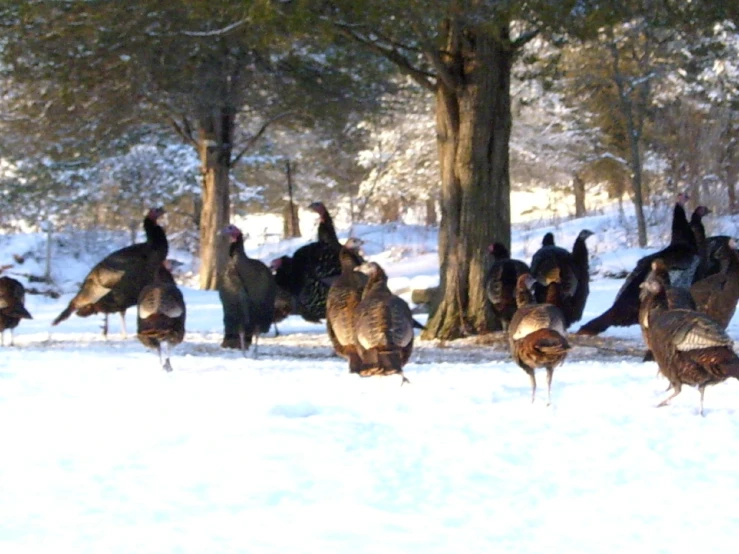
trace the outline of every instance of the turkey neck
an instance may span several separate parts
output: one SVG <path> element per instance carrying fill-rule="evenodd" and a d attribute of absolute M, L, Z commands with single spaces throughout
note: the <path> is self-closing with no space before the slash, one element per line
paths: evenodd
<path fill-rule="evenodd" d="M 668 310 L 669 306 L 668 305 L 667 292 L 664 284 L 660 287 L 660 291 L 656 293 L 650 292 L 645 299 L 645 301 L 651 297 L 652 301 L 649 311 L 649 315 L 653 312 L 662 312 Z"/>
<path fill-rule="evenodd" d="M 588 253 L 587 246 L 584 239 L 582 237 L 578 237 L 573 245 L 573 249 L 572 253 L 575 263 L 579 265 L 583 269 L 587 270 L 589 266 Z"/>
<path fill-rule="evenodd" d="M 155 221 L 148 217 L 144 219 L 144 228 L 148 244 L 150 244 L 154 249 L 163 251 L 165 259 L 168 252 L 168 241 L 163 228 Z"/>
<path fill-rule="evenodd" d="M 229 257 L 233 257 L 236 253 L 243 253 L 244 257 L 245 255 L 243 236 L 239 236 L 238 238 L 229 245 Z"/>
<path fill-rule="evenodd" d="M 389 292 L 387 285 L 387 277 L 382 270 L 377 270 L 375 273 L 369 276 L 363 293 L 363 297 L 373 292 L 378 291 Z"/>
<path fill-rule="evenodd" d="M 343 273 L 349 274 L 354 273 L 354 270 L 357 265 L 352 251 L 343 247 L 340 253 L 340 262 Z"/>
<path fill-rule="evenodd" d="M 547 288 L 545 302 L 553 305 L 557 306 L 561 303 L 560 294 L 560 282 L 554 281 L 547 285 Z"/>
<path fill-rule="evenodd" d="M 498 252 L 493 254 L 493 259 L 496 261 L 501 261 L 510 259 L 510 253 L 506 247 L 502 245 L 501 244 L 502 247 Z"/>
<path fill-rule="evenodd" d="M 725 262 L 725 270 L 723 266 L 721 270 L 727 273 L 733 273 L 739 271 L 739 254 L 734 249 L 727 245 L 726 247 L 729 251 L 727 253 L 727 260 L 724 262 L 722 262 L 722 267 Z"/>
<path fill-rule="evenodd" d="M 318 240 L 321 242 L 332 244 L 339 242 L 331 217 L 326 211 L 321 217 L 318 229 Z"/>
<path fill-rule="evenodd" d="M 670 244 L 674 244 L 687 241 L 690 244 L 694 243 L 694 239 L 688 222 L 686 213 L 683 206 L 678 202 L 674 206 L 671 230 L 671 239 Z"/>
<path fill-rule="evenodd" d="M 534 303 L 533 295 L 530 290 L 526 287 L 517 287 L 515 295 L 516 297 L 516 304 L 518 308 Z"/>

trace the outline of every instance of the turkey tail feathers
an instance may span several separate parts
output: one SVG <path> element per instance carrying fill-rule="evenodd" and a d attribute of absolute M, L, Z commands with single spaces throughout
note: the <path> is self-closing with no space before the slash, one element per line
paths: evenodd
<path fill-rule="evenodd" d="M 75 308 L 71 302 L 67 307 L 57 318 L 53 320 L 52 325 L 55 326 L 61 322 L 69 318 L 73 312 L 74 312 Z"/>

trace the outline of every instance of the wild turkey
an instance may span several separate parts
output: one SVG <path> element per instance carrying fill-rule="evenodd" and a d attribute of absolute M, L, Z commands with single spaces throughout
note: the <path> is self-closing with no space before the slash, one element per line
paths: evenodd
<path fill-rule="evenodd" d="M 18 325 L 21 319 L 32 319 L 31 315 L 25 307 L 25 288 L 18 280 L 5 276 L 0 278 L 0 345 L 5 346 L 4 338 L 6 329 L 10 331 L 10 345 L 14 346 L 14 330 Z"/>
<path fill-rule="evenodd" d="M 106 314 L 103 332 L 107 337 L 107 313 L 121 313 L 122 333 L 126 337 L 125 316 L 126 310 L 137 303 L 140 292 L 145 286 L 153 282 L 156 273 L 166 258 L 168 251 L 168 242 L 164 229 L 156 222 L 165 212 L 163 208 L 151 208 L 144 219 L 143 225 L 146 236 L 146 242 L 132 245 L 113 252 L 96 265 L 87 275 L 79 291 L 66 308 L 51 324 L 56 325 L 65 320 L 74 312 L 83 318 L 96 313 Z"/>
<path fill-rule="evenodd" d="M 285 319 L 295 311 L 294 299 L 290 292 L 283 288 L 284 287 L 277 286 L 273 319 L 273 324 L 276 337 L 280 334 L 277 325 Z M 274 259 L 269 269 L 275 270 Z"/>
<path fill-rule="evenodd" d="M 366 274 L 368 279 L 355 313 L 355 324 L 356 338 L 361 365 L 359 369 L 349 369 L 363 376 L 401 374 L 403 383 L 408 381 L 403 374 L 403 368 L 408 361 L 413 350 L 414 338 L 412 315 L 408 304 L 401 298 L 391 293 L 387 285 L 387 276 L 383 269 L 376 262 L 366 262 L 355 269 Z"/>
<path fill-rule="evenodd" d="M 739 300 L 739 254 L 736 250 L 736 243 L 732 238 L 720 248 L 716 255 L 722 262 L 722 267 L 719 272 L 704 278 L 696 282 L 691 286 L 690 291 L 698 310 L 706 314 L 717 322 L 723 329 L 727 328 L 735 313 L 737 304 Z"/>
<path fill-rule="evenodd" d="M 142 344 L 148 348 L 157 350 L 163 369 L 167 371 L 172 371 L 170 360 L 170 350 L 183 341 L 185 333 L 186 308 L 183 295 L 177 286 L 171 273 L 165 264 L 161 265 L 155 277 L 154 282 L 144 287 L 138 298 L 137 321 L 137 337 Z M 161 352 L 164 344 L 164 358 Z"/>
<path fill-rule="evenodd" d="M 708 264 L 705 277 L 718 273 L 722 270 L 722 265 L 725 260 L 721 251 L 722 249 L 733 237 L 725 235 L 715 235 L 706 238 Z"/>
<path fill-rule="evenodd" d="M 516 296 L 518 308 L 511 321 L 509 329 L 509 342 L 511 355 L 516 363 L 529 375 L 532 390 L 531 399 L 534 403 L 536 392 L 535 368 L 546 367 L 547 376 L 548 404 L 551 404 L 551 386 L 554 368 L 561 364 L 565 359 L 570 346 L 565 336 L 565 320 L 561 310 L 552 304 L 536 304 L 531 289 L 536 282 L 531 274 L 523 274 L 517 279 Z M 559 284 L 554 280 L 551 284 Z"/>
<path fill-rule="evenodd" d="M 319 215 L 318 236 L 318 242 L 333 245 L 340 244 L 336 233 L 332 218 L 324 204 L 318 201 L 315 201 L 309 205 L 309 209 L 315 212 Z"/>
<path fill-rule="evenodd" d="M 686 193 L 679 193 L 674 206 L 671 227 L 671 237 L 670 244 L 684 243 L 690 245 L 695 245 L 695 236 L 687 217 L 684 207 L 684 203 L 690 198 Z"/>
<path fill-rule="evenodd" d="M 580 232 L 573 245 L 572 256 L 575 266 L 578 285 L 572 298 L 572 314 L 569 318 L 565 312 L 566 319 L 568 326 L 581 319 L 589 294 L 590 271 L 589 266 L 589 254 L 586 243 L 587 239 L 595 233 L 587 229 Z"/>
<path fill-rule="evenodd" d="M 329 286 L 326 282 L 342 273 L 339 258 L 341 248 L 330 215 L 322 203 L 314 202 L 309 207 L 318 213 L 320 218 L 317 241 L 304 245 L 293 253 L 292 257 L 283 256 L 272 263 L 275 268 L 275 279 L 278 285 L 290 293 L 294 299 L 295 312 L 306 320 L 317 323 L 326 318 L 326 300 Z M 359 257 L 357 261 L 361 264 L 363 260 Z"/>
<path fill-rule="evenodd" d="M 676 204 L 673 216 L 673 236 L 670 244 L 661 250 L 638 260 L 636 266 L 630 273 L 621 287 L 612 305 L 605 312 L 583 325 L 578 331 L 578 335 L 597 335 L 612 326 L 629 326 L 639 323 L 640 288 L 651 269 L 652 262 L 657 259 L 662 259 L 669 273 L 672 286 L 688 289 L 694 281 L 701 259 L 695 241 L 695 236 L 689 224 L 686 229 L 681 222 L 675 223 L 675 218 L 684 219 L 684 210 Z M 682 211 L 682 217 L 678 216 Z"/>
<path fill-rule="evenodd" d="M 263 333 L 267 333 L 273 321 L 277 288 L 274 278 L 269 268 L 263 262 L 248 257 L 244 250 L 243 234 L 235 225 L 229 225 L 221 232 L 230 238 L 229 259 L 225 270 L 220 280 L 218 290 L 224 313 L 224 337 L 221 346 L 225 348 L 240 348 L 244 354 L 254 340 L 256 353 L 258 336 Z"/>
<path fill-rule="evenodd" d="M 705 230 L 702 220 L 704 216 L 712 213 L 710 209 L 705 206 L 697 206 L 691 216 L 690 225 L 695 241 L 697 255 L 699 256 L 700 260 L 693 279 L 694 282 L 707 276 L 709 267 L 709 255 Z"/>
<path fill-rule="evenodd" d="M 368 279 L 366 275 L 355 270 L 357 266 L 356 257 L 363 243 L 359 238 L 349 238 L 342 248 L 340 255 L 342 267 L 342 272 L 338 278 L 333 281 L 328 292 L 326 313 L 328 335 L 337 354 L 349 360 L 350 371 L 357 372 L 361 367 L 361 362 L 357 348 L 355 329 L 356 309 L 360 302 Z"/>
<path fill-rule="evenodd" d="M 494 260 L 487 272 L 485 279 L 485 285 L 486 295 L 494 314 L 502 326 L 503 331 L 507 331 L 511 319 L 517 308 L 516 301 L 516 285 L 519 275 L 529 272 L 529 267 L 525 262 L 511 258 L 509 250 L 501 243 L 497 242 L 489 246 L 488 251 Z"/>
<path fill-rule="evenodd" d="M 560 296 L 561 300 L 558 306 L 564 315 L 566 328 L 581 318 L 589 292 L 589 266 L 586 240 L 595 233 L 587 229 L 581 231 L 575 241 L 572 253 L 563 248 L 553 244 L 553 238 L 544 237 L 543 246 L 532 256 L 531 273 L 538 283 L 535 288 L 535 297 L 538 302 L 545 302 L 547 282 L 551 280 L 548 274 L 556 268 L 559 272 L 560 280 Z"/>
<path fill-rule="evenodd" d="M 680 393 L 683 385 L 697 386 L 700 393 L 700 414 L 703 415 L 704 395 L 706 387 L 723 381 L 730 377 L 739 378 L 739 359 L 733 349 L 733 342 L 719 324 L 706 315 L 696 311 L 681 309 L 669 309 L 667 302 L 665 285 L 659 280 L 650 276 L 642 284 L 646 297 L 653 296 L 654 303 L 648 315 L 648 325 L 649 341 L 660 372 L 669 380 L 672 394 L 660 403 L 659 407 L 667 405 L 672 399 Z"/>
<path fill-rule="evenodd" d="M 647 277 L 647 279 L 659 280 L 665 288 L 668 308 L 673 309 L 687 309 L 696 310 L 696 305 L 689 290 L 681 287 L 672 287 L 670 283 L 670 277 L 666 266 L 661 259 L 656 259 L 652 263 L 650 272 Z M 648 328 L 649 324 L 648 319 L 648 315 L 656 301 L 653 295 L 649 295 L 642 287 L 640 294 L 640 305 L 638 319 L 646 349 L 643 359 L 645 362 L 654 360 L 649 340 Z"/>

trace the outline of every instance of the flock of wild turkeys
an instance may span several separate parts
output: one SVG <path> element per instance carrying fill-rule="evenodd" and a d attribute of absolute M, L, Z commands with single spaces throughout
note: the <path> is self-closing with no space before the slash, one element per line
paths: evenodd
<path fill-rule="evenodd" d="M 639 260 L 625 281 L 610 308 L 580 328 L 577 335 L 596 335 L 611 326 L 640 325 L 647 350 L 643 359 L 656 361 L 660 371 L 669 381 L 671 393 L 659 406 L 664 406 L 681 391 L 683 385 L 696 386 L 700 392 L 700 410 L 702 414 L 705 388 L 731 377 L 739 378 L 739 362 L 726 329 L 735 312 L 739 295 L 739 256 L 735 240 L 727 236 L 707 236 L 701 219 L 711 211 L 704 206 L 698 206 L 688 221 L 684 207 L 685 195 L 680 195 L 674 207 L 670 245 Z M 505 246 L 497 243 L 489 248 L 494 260 L 486 276 L 486 291 L 493 310 L 507 331 L 512 355 L 516 363 L 530 376 L 533 400 L 536 388 L 534 369 L 546 367 L 549 396 L 554 368 L 563 362 L 570 348 L 565 329 L 581 319 L 589 291 L 588 251 L 585 242 L 592 233 L 584 229 L 578 236 L 571 252 L 556 246 L 552 234 L 544 235 L 541 248 L 533 255 L 530 267 L 520 260 L 512 260 Z"/>
<path fill-rule="evenodd" d="M 341 245 L 326 207 L 317 201 L 309 207 L 319 215 L 318 239 L 272 262 L 271 267 L 245 254 L 243 234 L 234 224 L 221 231 L 230 242 L 228 264 L 219 279 L 219 295 L 223 308 L 224 336 L 221 347 L 247 350 L 253 343 L 255 356 L 259 337 L 291 313 L 313 322 L 324 320 L 335 352 L 348 360 L 349 371 L 362 376 L 400 374 L 407 383 L 403 370 L 413 351 L 415 320 L 407 303 L 388 289 L 386 273 L 379 264 L 363 260 L 361 239 L 351 238 Z M 577 335 L 596 335 L 611 326 L 640 325 L 646 347 L 645 360 L 654 359 L 670 384 L 671 394 L 659 405 L 665 405 L 687 385 L 699 387 L 702 413 L 705 387 L 739 375 L 739 362 L 726 331 L 739 299 L 739 257 L 734 240 L 725 236 L 707 237 L 701 219 L 711 211 L 699 205 L 688 221 L 684 206 L 687 197 L 680 194 L 674 208 L 670 245 L 638 261 L 608 310 L 580 328 Z M 571 251 L 556 245 L 552 233 L 546 233 L 530 264 L 512 258 L 504 244 L 494 243 L 489 250 L 491 261 L 484 281 L 490 308 L 506 332 L 514 361 L 529 375 L 533 402 L 536 392 L 535 368 L 546 368 L 549 401 L 554 368 L 564 361 L 570 348 L 566 329 L 581 319 L 589 292 L 589 258 L 586 242 L 593 232 L 581 230 Z M 57 325 L 74 313 L 83 317 L 99 313 L 105 316 L 103 331 L 107 335 L 107 314 L 120 313 L 125 334 L 125 310 L 137 305 L 137 337 L 145 346 L 157 350 L 164 369 L 171 371 L 170 350 L 184 339 L 186 311 L 183 296 L 174 281 L 167 262 L 168 244 L 166 233 L 158 222 L 165 210 L 154 207 L 143 220 L 146 241 L 113 252 L 91 269 L 74 298 L 52 323 Z M 25 309 L 23 284 L 7 276 L 0 278 L 0 332 L 13 329 L 31 314 Z"/>

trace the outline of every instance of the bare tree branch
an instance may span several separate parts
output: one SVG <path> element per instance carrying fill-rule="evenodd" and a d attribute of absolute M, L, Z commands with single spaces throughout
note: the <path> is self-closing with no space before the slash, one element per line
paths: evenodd
<path fill-rule="evenodd" d="M 538 29 L 533 29 L 522 34 L 510 43 L 512 47 L 515 50 L 519 49 L 532 40 L 537 37 L 540 33 L 540 29 L 536 28 Z"/>
<path fill-rule="evenodd" d="M 230 163 L 230 167 L 234 167 L 248 150 L 251 149 L 266 131 L 269 126 L 279 120 L 291 115 L 295 115 L 296 111 L 288 111 L 277 115 L 264 122 L 258 131 L 248 139 L 246 144 L 232 159 Z"/>
<path fill-rule="evenodd" d="M 436 87 L 435 79 L 436 75 L 422 70 L 414 65 L 394 47 L 384 46 L 358 32 L 355 27 L 341 22 L 331 21 L 330 23 L 342 34 L 348 38 L 364 45 L 393 63 L 405 74 L 412 78 L 417 84 L 430 91 L 435 91 Z"/>
<path fill-rule="evenodd" d="M 197 142 L 195 138 L 188 120 L 185 116 L 182 116 L 182 124 L 178 123 L 174 116 L 170 115 L 169 117 L 170 121 L 174 128 L 177 134 L 181 137 L 187 142 L 193 146 L 197 148 Z"/>
<path fill-rule="evenodd" d="M 440 50 L 434 47 L 431 41 L 418 23 L 414 21 L 411 25 L 414 31 L 419 38 L 423 47 L 423 53 L 437 72 L 437 78 L 443 82 L 446 87 L 452 90 L 456 89 L 459 85 L 459 81 L 442 59 Z"/>
<path fill-rule="evenodd" d="M 209 31 L 181 31 L 182 35 L 194 37 L 213 37 L 225 35 L 251 21 L 248 17 L 241 20 L 222 28 Z"/>

